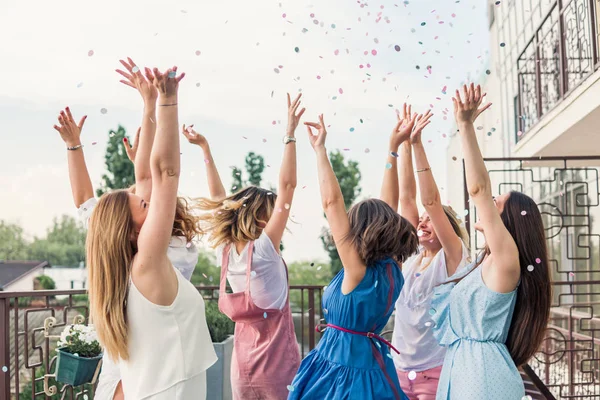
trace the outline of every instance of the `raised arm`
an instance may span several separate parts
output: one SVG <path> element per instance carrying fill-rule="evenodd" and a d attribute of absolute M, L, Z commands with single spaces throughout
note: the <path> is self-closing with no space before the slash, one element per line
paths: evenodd
<path fill-rule="evenodd" d="M 94 197 L 94 193 L 92 183 L 86 165 L 83 149 L 83 145 L 81 144 L 80 135 L 87 116 L 82 117 L 78 124 L 75 122 L 68 106 L 64 111 L 61 111 L 58 118 L 59 124 L 53 126 L 60 134 L 67 147 L 67 153 L 69 176 L 72 192 L 73 199 L 75 206 L 79 208 L 84 202 Z"/>
<path fill-rule="evenodd" d="M 460 263 L 463 254 L 462 241 L 456 233 L 444 211 L 440 198 L 440 194 L 431 170 L 421 138 L 422 130 L 430 123 L 430 119 L 432 115 L 429 109 L 425 115 L 420 115 L 417 122 L 414 130 L 411 136 L 412 147 L 415 155 L 415 161 L 419 185 L 421 199 L 422 203 L 430 218 L 438 238 L 442 246 L 446 260 L 446 264 L 448 276 L 452 276 Z"/>
<path fill-rule="evenodd" d="M 156 126 L 156 103 L 158 92 L 152 83 L 154 78 L 152 72 L 149 68 L 145 68 L 145 76 L 141 73 L 140 68 L 136 66 L 132 59 L 128 57 L 127 61 L 121 60 L 120 61 L 127 71 L 115 70 L 126 79 L 120 82 L 137 90 L 142 97 L 144 104 L 143 115 L 141 129 L 141 134 L 136 135 L 135 152 L 129 145 L 126 138 L 123 139 L 127 152 L 129 158 L 134 162 L 135 168 L 136 194 L 147 201 L 151 198 L 152 186 L 152 177 L 150 165 L 150 158 L 155 136 Z"/>
<path fill-rule="evenodd" d="M 453 100 L 455 117 L 459 129 L 465 164 L 467 187 L 470 198 L 476 207 L 480 225 L 483 231 L 492 256 L 492 267 L 494 271 L 494 281 L 485 283 L 492 289 L 501 292 L 507 292 L 513 290 L 517 285 L 520 275 L 520 269 L 518 252 L 516 244 L 501 220 L 499 212 L 493 201 L 490 178 L 478 145 L 473 123 L 480 114 L 491 106 L 491 102 L 480 108 L 484 95 L 482 95 L 480 85 L 475 88 L 472 83 L 470 87 L 464 86 L 465 101 L 462 100 L 458 89 Z"/>
<path fill-rule="evenodd" d="M 362 280 L 366 272 L 366 266 L 355 247 L 345 239 L 350 231 L 350 225 L 346 210 L 343 196 L 338 182 L 328 157 L 327 151 L 325 147 L 326 135 L 327 135 L 323 115 L 319 115 L 319 123 L 306 122 L 310 142 L 316 154 L 318 174 L 322 204 L 336 247 L 344 269 L 344 279 L 342 285 L 342 291 L 346 294 L 351 292 Z M 311 127 L 317 129 L 317 135 L 313 134 Z"/>
<path fill-rule="evenodd" d="M 138 239 L 138 252 L 134 267 L 139 266 L 138 270 L 149 272 L 152 277 L 157 277 L 169 270 L 168 266 L 167 251 L 171 236 L 177 201 L 177 194 L 180 172 L 180 150 L 178 128 L 178 98 L 177 94 L 178 84 L 184 75 L 176 76 L 177 68 L 173 67 L 163 74 L 154 68 L 154 84 L 157 88 L 159 93 L 157 134 L 150 158 L 150 165 L 152 176 L 152 194 L 146 219 L 140 231 Z"/>
<path fill-rule="evenodd" d="M 295 131 L 298 125 L 299 121 L 305 110 L 303 107 L 299 112 L 301 93 L 296 97 L 293 102 L 289 99 L 291 95 L 287 94 L 288 116 L 288 122 L 284 147 L 284 154 L 280 171 L 277 198 L 275 204 L 275 211 L 270 218 L 265 228 L 265 232 L 272 242 L 276 250 L 279 251 L 281 240 L 289 218 L 293 197 L 297 182 L 296 161 L 296 144 Z"/>
<path fill-rule="evenodd" d="M 206 138 L 202 135 L 193 130 L 193 125 L 186 127 L 184 124 L 182 128 L 182 133 L 190 143 L 200 146 L 203 151 L 204 156 L 204 160 L 206 167 L 208 187 L 211 200 L 218 201 L 225 199 L 226 195 L 226 191 L 224 187 L 214 160 L 212 154 L 209 144 Z"/>

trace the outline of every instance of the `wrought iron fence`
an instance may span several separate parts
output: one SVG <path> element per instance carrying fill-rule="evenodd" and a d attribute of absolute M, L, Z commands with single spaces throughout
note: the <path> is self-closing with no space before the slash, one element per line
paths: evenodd
<path fill-rule="evenodd" d="M 547 113 L 598 68 L 598 46 L 596 9 L 598 6 L 595 1 L 585 0 L 555 0 L 549 12 L 517 60 L 518 76 L 518 107 L 517 126 L 523 135 L 517 135 L 517 141 Z"/>
<path fill-rule="evenodd" d="M 47 317 L 54 317 L 57 321 L 55 328 L 59 329 L 72 323 L 74 316 L 81 315 L 87 320 L 89 312 L 86 290 L 70 290 L 62 291 L 55 290 L 49 291 L 17 292 L 0 292 L 0 399 L 20 400 L 33 399 L 53 400 L 58 399 L 72 399 L 93 400 L 94 387 L 90 384 L 74 387 L 57 383 L 51 378 L 49 384 L 57 386 L 57 395 L 47 396 L 44 391 L 44 375 L 54 371 L 56 359 L 54 352 L 56 341 L 44 336 L 44 322 Z M 298 340 L 303 358 L 318 342 L 314 327 L 322 317 L 321 304 L 322 286 L 290 286 L 290 300 Z M 218 301 L 218 286 L 197 286 L 206 301 Z"/>
<path fill-rule="evenodd" d="M 550 321 L 542 347 L 529 365 L 554 396 L 559 399 L 600 399 L 600 285 L 600 189 L 599 168 L 592 165 L 600 166 L 600 156 L 578 157 L 492 158 L 485 159 L 495 195 L 514 190 L 522 192 L 532 197 L 538 204 L 544 221 L 550 265 L 553 281 L 553 300 Z M 480 250 L 483 246 L 483 237 L 470 228 L 473 248 Z M 476 221 L 476 211 L 469 203 L 465 192 L 465 209 L 470 210 L 465 222 L 469 225 L 472 217 Z"/>

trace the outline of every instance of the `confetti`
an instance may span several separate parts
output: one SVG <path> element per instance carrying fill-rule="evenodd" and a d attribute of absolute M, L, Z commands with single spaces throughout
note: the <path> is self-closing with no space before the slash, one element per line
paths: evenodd
<path fill-rule="evenodd" d="M 422 22 L 421 25 L 421 26 L 425 26 L 426 24 L 426 22 Z"/>
<path fill-rule="evenodd" d="M 7 366 L 3 366 L 2 368 L 2 372 L 7 372 L 8 370 Z"/>
<path fill-rule="evenodd" d="M 540 258 L 536 258 L 535 260 L 537 264 L 540 264 L 541 263 L 541 259 Z"/>
<path fill-rule="evenodd" d="M 132 69 L 132 72 L 135 73 L 139 72 L 140 70 L 138 66 L 134 66 Z"/>
<path fill-rule="evenodd" d="M 496 0 L 495 5 L 500 5 L 501 3 L 501 1 L 497 1 Z"/>
<path fill-rule="evenodd" d="M 572 277 L 575 275 L 573 272 L 569 272 L 569 276 Z"/>
<path fill-rule="evenodd" d="M 174 71 L 170 71 L 168 74 L 168 78 L 175 78 L 176 76 L 176 72 Z"/>
<path fill-rule="evenodd" d="M 421 276 L 421 273 L 415 273 L 415 277 L 417 277 L 417 278 Z"/>
<path fill-rule="evenodd" d="M 267 317 L 267 312 L 264 312 L 263 315 L 264 319 L 268 318 Z"/>
<path fill-rule="evenodd" d="M 321 270 L 322 268 L 322 266 L 318 266 L 317 269 L 317 270 Z"/>
<path fill-rule="evenodd" d="M 399 45 L 395 45 L 394 47 L 395 51 L 399 52 L 401 51 L 401 47 Z"/>
<path fill-rule="evenodd" d="M 95 141 L 91 143 L 93 146 L 97 144 L 97 142 Z"/>
<path fill-rule="evenodd" d="M 365 148 L 364 152 L 368 154 L 369 152 L 370 154 L 370 149 L 369 148 Z"/>
<path fill-rule="evenodd" d="M 105 108 L 101 108 L 100 110 L 101 114 L 107 114 L 108 110 Z"/>
<path fill-rule="evenodd" d="M 532 397 L 533 396 L 527 395 L 524 396 L 520 399 L 523 400 L 533 400 Z"/>
<path fill-rule="evenodd" d="M 422 234 L 424 234 L 422 230 L 418 230 L 417 232 L 417 236 L 420 237 L 424 235 Z"/>
<path fill-rule="evenodd" d="M 192 242 L 188 242 L 186 245 L 186 248 L 189 249 L 191 248 L 193 244 Z"/>
<path fill-rule="evenodd" d="M 195 53 L 196 56 L 200 56 L 201 55 L 201 51 L 200 50 L 196 50 Z"/>
<path fill-rule="evenodd" d="M 349 130 L 350 132 L 354 132 L 355 128 L 353 127 L 352 126 Z"/>
<path fill-rule="evenodd" d="M 201 85 L 198 81 L 196 84 L 196 87 L 200 87 Z"/>
<path fill-rule="evenodd" d="M 532 265 L 528 265 L 527 268 L 528 271 L 531 272 L 534 270 L 534 266 Z"/>
<path fill-rule="evenodd" d="M 294 386 L 292 385 L 287 385 L 287 387 L 288 391 L 293 392 L 294 390 Z"/>
<path fill-rule="evenodd" d="M 341 88 L 338 89 L 339 94 L 343 94 L 343 89 Z"/>
<path fill-rule="evenodd" d="M 89 50 L 87 54 L 88 54 L 89 57 L 92 57 L 94 54 L 94 50 Z"/>
<path fill-rule="evenodd" d="M 391 153 L 390 151 L 390 155 L 396 158 L 397 158 L 399 157 L 398 153 L 397 153 L 393 151 Z"/>
<path fill-rule="evenodd" d="M 410 371 L 408 374 L 408 379 L 411 380 L 411 381 L 416 379 L 417 375 L 418 374 L 414 371 Z"/>
<path fill-rule="evenodd" d="M 527 214 L 527 211 L 523 210 L 522 212 L 521 210 L 521 215 L 524 216 Z"/>
<path fill-rule="evenodd" d="M 299 53 L 300 50 L 299 47 L 295 47 L 294 50 L 296 53 Z"/>
<path fill-rule="evenodd" d="M 431 321 L 428 321 L 423 324 L 427 327 L 429 327 L 433 325 Z"/>
<path fill-rule="evenodd" d="M 429 311 L 430 316 L 431 315 L 434 315 L 436 312 L 437 311 L 433 308 L 432 307 Z"/>
<path fill-rule="evenodd" d="M 486 70 L 486 74 L 489 75 L 491 74 L 491 72 L 488 68 L 488 70 Z"/>
<path fill-rule="evenodd" d="M 280 72 L 279 68 L 274 68 L 274 72 L 279 74 Z"/>
<path fill-rule="evenodd" d="M 282 16 L 282 18 L 286 18 L 286 13 L 283 13 Z"/>
<path fill-rule="evenodd" d="M 371 52 L 372 55 L 375 56 L 377 55 L 377 50 L 373 49 Z"/>
<path fill-rule="evenodd" d="M 328 310 L 326 309 L 322 310 L 324 311 L 324 314 L 328 314 Z"/>
<path fill-rule="evenodd" d="M 287 204 L 287 202 L 284 206 L 285 209 L 288 210 L 290 209 L 290 204 Z"/>
<path fill-rule="evenodd" d="M 207 165 L 208 163 L 209 165 L 210 161 L 209 159 L 205 159 L 204 161 Z"/>
<path fill-rule="evenodd" d="M 519 130 L 517 133 L 517 137 L 518 135 L 519 137 L 523 135 L 523 132 Z"/>
<path fill-rule="evenodd" d="M 500 47 L 505 47 L 506 44 L 503 42 L 501 42 L 500 45 Z"/>
<path fill-rule="evenodd" d="M 374 285 L 375 289 L 378 285 L 378 281 L 377 279 Z"/>
<path fill-rule="evenodd" d="M 251 271 L 251 276 L 253 279 L 256 275 L 256 271 Z"/>
<path fill-rule="evenodd" d="M 392 164 L 390 163 L 386 163 L 386 169 L 391 169 L 392 168 Z"/>
<path fill-rule="evenodd" d="M 311 267 L 314 267 L 314 263 L 312 261 L 310 264 Z"/>
<path fill-rule="evenodd" d="M 83 86 L 83 82 L 81 82 L 77 84 L 77 88 L 81 88 Z"/>
<path fill-rule="evenodd" d="M 490 136 L 492 135 L 492 132 L 488 132 L 487 135 Z"/>

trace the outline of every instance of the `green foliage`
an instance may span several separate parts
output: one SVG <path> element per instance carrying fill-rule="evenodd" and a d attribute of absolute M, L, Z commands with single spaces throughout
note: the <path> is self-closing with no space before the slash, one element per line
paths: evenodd
<path fill-rule="evenodd" d="M 24 236 L 23 230 L 19 225 L 8 223 L 4 221 L 0 221 L 0 260 L 26 260 L 28 255 L 28 244 Z"/>
<path fill-rule="evenodd" d="M 205 286 L 218 285 L 220 278 L 220 268 L 217 268 L 215 259 L 213 255 L 209 253 L 200 251 L 197 263 L 190 280 L 195 286 Z"/>
<path fill-rule="evenodd" d="M 220 343 L 229 337 L 229 336 L 234 334 L 235 323 L 219 311 L 217 301 L 207 301 L 205 304 L 206 318 L 211 338 L 213 343 Z"/>
<path fill-rule="evenodd" d="M 125 128 L 119 125 L 117 131 L 111 130 L 109 133 L 109 139 L 105 155 L 105 165 L 108 172 L 102 176 L 102 187 L 97 190 L 97 196 L 99 197 L 106 192 L 112 189 L 124 189 L 129 187 L 135 183 L 135 179 L 134 166 L 128 158 L 123 145 L 123 138 L 127 136 Z"/>
<path fill-rule="evenodd" d="M 23 386 L 19 394 L 19 400 L 30 400 L 34 398 L 37 399 L 57 400 L 61 399 L 62 395 L 59 390 L 63 384 L 57 383 L 55 379 L 51 377 L 49 380 L 49 386 L 57 386 L 59 393 L 51 396 L 38 396 L 34 397 L 32 391 L 32 383 L 30 379 L 23 383 Z M 42 393 L 44 389 L 43 386 L 43 378 L 46 373 L 45 365 L 42 363 L 40 367 L 36 368 L 35 378 L 39 380 L 35 384 L 35 393 Z M 88 391 L 88 400 L 93 400 L 94 398 L 93 394 L 94 390 L 92 384 L 86 384 L 80 387 Z M 30 375 L 32 370 L 26 369 L 26 374 Z"/>
<path fill-rule="evenodd" d="M 330 152 L 329 156 L 332 167 L 339 183 L 344 200 L 346 210 L 349 209 L 361 192 L 360 184 L 361 178 L 361 173 L 359 167 L 358 162 L 351 160 L 345 161 L 343 154 L 338 150 L 335 152 Z M 342 264 L 334 242 L 329 230 L 324 228 L 320 237 L 324 247 L 330 259 L 330 268 L 333 276 L 342 269 Z"/>
<path fill-rule="evenodd" d="M 42 260 L 47 261 L 52 265 L 59 266 L 77 267 L 81 261 L 85 261 L 85 245 L 86 231 L 83 225 L 73 217 L 64 214 L 62 217 L 54 219 L 52 228 L 48 229 L 46 238 L 40 238 L 36 237 L 29 247 L 28 258 L 34 260 Z"/>
<path fill-rule="evenodd" d="M 43 290 L 52 290 L 56 289 L 56 285 L 54 280 L 50 277 L 45 275 L 41 275 L 37 277 L 36 278 L 40 285 Z"/>
<path fill-rule="evenodd" d="M 330 266 L 326 263 L 322 263 L 318 261 L 303 261 L 301 262 L 295 262 L 288 265 L 288 272 L 290 285 L 308 285 L 323 286 L 328 285 L 332 278 Z M 300 291 L 295 290 L 290 292 L 290 303 L 295 310 L 301 307 L 301 295 Z M 305 304 L 308 300 L 307 295 L 305 294 L 304 298 Z"/>
<path fill-rule="evenodd" d="M 63 348 L 64 351 L 73 354 L 86 358 L 96 357 L 103 353 L 97 338 L 96 332 L 92 326 L 78 324 L 67 326 L 61 335 L 61 338 L 58 343 L 58 346 Z"/>
<path fill-rule="evenodd" d="M 262 179 L 262 174 L 264 170 L 265 166 L 264 160 L 263 156 L 257 154 L 253 152 L 249 152 L 245 159 L 246 170 L 249 176 L 249 177 L 246 183 L 247 185 L 260 186 Z"/>
<path fill-rule="evenodd" d="M 262 174 L 265 168 L 265 165 L 263 156 L 250 151 L 246 156 L 245 161 L 245 168 L 248 175 L 248 179 L 244 180 L 240 169 L 236 167 L 232 167 L 232 185 L 231 192 L 235 193 L 244 187 L 249 185 L 260 186 L 262 181 Z"/>

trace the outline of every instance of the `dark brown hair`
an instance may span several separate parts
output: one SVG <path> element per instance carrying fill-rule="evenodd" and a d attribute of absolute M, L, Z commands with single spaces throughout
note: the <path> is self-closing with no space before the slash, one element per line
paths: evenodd
<path fill-rule="evenodd" d="M 516 303 L 506 343 L 511 356 L 517 367 L 527 362 L 537 351 L 543 341 L 549 317 L 552 298 L 551 281 L 544 228 L 542 218 L 536 203 L 529 197 L 519 192 L 512 191 L 505 203 L 501 216 L 502 221 L 514 240 L 518 248 L 521 276 L 517 291 Z M 486 246 L 484 254 L 489 254 L 491 250 Z M 529 266 L 533 266 L 533 270 L 529 271 Z M 481 257 L 479 264 L 483 261 Z"/>
<path fill-rule="evenodd" d="M 401 263 L 416 252 L 418 248 L 418 240 L 416 229 L 405 219 L 384 202 L 378 199 L 369 199 L 360 202 L 351 207 L 348 213 L 350 230 L 345 239 L 352 243 L 367 266 L 371 265 L 376 262 L 390 257 Z"/>
<path fill-rule="evenodd" d="M 201 215 L 200 220 L 203 225 L 203 230 L 210 233 L 211 246 L 216 247 L 222 244 L 253 241 L 258 239 L 273 213 L 277 196 L 271 191 L 254 186 L 250 186 L 222 200 L 218 201 L 202 198 L 198 200 L 197 207 L 203 211 L 211 211 Z"/>

